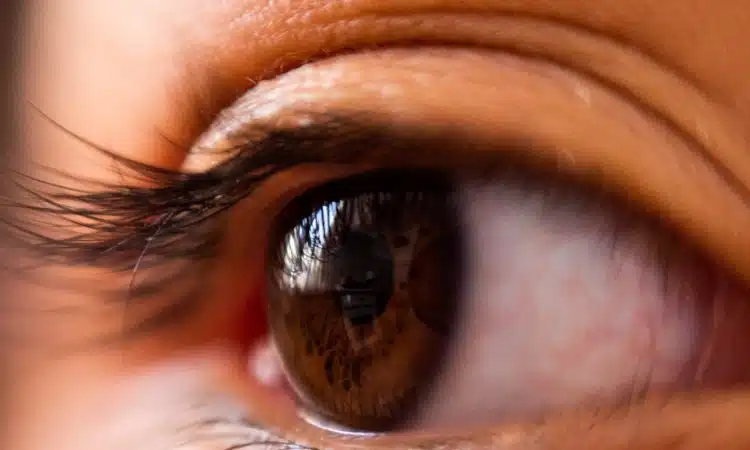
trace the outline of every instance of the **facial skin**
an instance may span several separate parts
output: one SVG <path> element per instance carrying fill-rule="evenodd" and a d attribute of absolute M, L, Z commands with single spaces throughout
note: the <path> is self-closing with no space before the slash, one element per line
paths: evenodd
<path fill-rule="evenodd" d="M 651 1 L 371 0 L 337 1 L 182 0 L 178 1 L 38 0 L 28 4 L 24 72 L 24 157 L 73 175 L 114 184 L 139 181 L 113 169 L 107 157 L 49 123 L 40 111 L 68 130 L 119 155 L 151 165 L 194 172 L 206 171 L 223 158 L 200 147 L 232 144 L 211 138 L 224 128 L 218 112 L 244 97 L 234 114 L 247 124 L 287 116 L 300 105 L 312 112 L 359 108 L 402 123 L 424 124 L 483 140 L 530 139 L 537 145 L 527 147 L 533 160 L 558 162 L 560 169 L 623 192 L 635 203 L 669 220 L 696 244 L 746 282 L 750 280 L 750 64 L 746 56 L 750 30 L 750 1 Z M 10 443 L 11 449 L 226 448 L 246 438 L 264 439 L 268 436 L 233 423 L 194 425 L 218 415 L 236 416 L 238 410 L 273 436 L 321 448 L 424 448 L 579 449 L 743 448 L 749 445 L 750 396 L 744 391 L 650 399 L 613 412 L 577 411 L 560 414 L 542 423 L 351 438 L 323 431 L 300 420 L 290 399 L 248 376 L 248 345 L 239 320 L 250 305 L 259 308 L 266 240 L 272 217 L 288 199 L 314 185 L 348 174 L 351 169 L 321 165 L 275 175 L 233 211 L 225 251 L 216 265 L 203 274 L 211 299 L 184 319 L 123 341 L 91 345 L 92 338 L 117 332 L 123 324 L 123 309 L 84 289 L 64 290 L 50 284 L 14 280 L 8 290 L 18 307 L 10 330 L 24 339 L 10 359 L 15 371 Z M 92 284 L 127 286 L 127 276 L 89 267 L 55 266 L 53 275 Z M 28 164 L 25 170 L 39 177 L 38 168 Z M 191 441 L 181 448 L 173 439 Z"/>

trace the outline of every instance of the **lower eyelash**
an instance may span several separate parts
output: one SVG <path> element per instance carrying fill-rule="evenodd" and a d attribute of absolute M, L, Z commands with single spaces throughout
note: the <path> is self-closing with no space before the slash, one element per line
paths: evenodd
<path fill-rule="evenodd" d="M 316 448 L 302 445 L 283 439 L 274 436 L 262 427 L 246 420 L 233 420 L 222 417 L 215 417 L 191 425 L 189 431 L 182 433 L 190 435 L 173 450 L 191 450 L 199 448 L 207 443 L 221 443 L 221 450 L 235 450 L 261 448 L 271 450 L 277 449 L 292 450 L 317 450 Z"/>
<path fill-rule="evenodd" d="M 172 442 L 176 443 L 168 448 L 176 450 L 190 450 L 207 448 L 206 443 L 220 450 L 230 450 L 249 449 L 253 448 L 299 450 L 316 450 L 315 448 L 301 445 L 274 435 L 261 425 L 250 420 L 246 416 L 243 408 L 237 402 L 218 394 L 214 395 L 210 394 L 186 407 L 178 417 L 183 420 L 182 424 L 174 429 Z"/>
<path fill-rule="evenodd" d="M 218 244 L 216 224 L 221 214 L 247 195 L 260 183 L 293 161 L 282 163 L 266 155 L 262 147 L 256 151 L 237 149 L 238 157 L 208 172 L 191 174 L 156 167 L 126 158 L 94 143 L 68 129 L 37 109 L 38 113 L 54 126 L 93 150 L 110 158 L 117 167 L 113 170 L 126 172 L 141 185 L 111 185 L 91 180 L 82 180 L 54 169 L 36 166 L 37 171 L 63 181 L 56 183 L 20 172 L 12 173 L 18 199 L 5 199 L 2 206 L 11 213 L 5 224 L 5 233 L 17 246 L 52 264 L 96 266 L 122 272 L 158 265 L 169 259 L 204 259 L 213 255 Z M 56 237 L 60 230 L 69 230 L 69 235 Z M 84 184 L 85 188 L 65 186 L 69 182 L 73 185 Z M 251 142 L 243 142 L 243 148 L 252 146 Z"/>

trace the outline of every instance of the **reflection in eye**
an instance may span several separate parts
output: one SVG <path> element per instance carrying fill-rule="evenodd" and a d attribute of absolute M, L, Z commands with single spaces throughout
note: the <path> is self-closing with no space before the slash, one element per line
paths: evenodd
<path fill-rule="evenodd" d="M 534 417 L 566 407 L 610 405 L 633 400 L 648 392 L 668 392 L 733 383 L 747 376 L 746 369 L 714 361 L 710 342 L 716 335 L 712 310 L 718 303 L 726 308 L 738 294 L 723 276 L 654 221 L 632 213 L 608 197 L 563 181 L 548 181 L 508 171 L 488 179 L 448 182 L 445 176 L 426 177 L 419 171 L 368 173 L 319 187 L 297 198 L 280 216 L 270 259 L 269 314 L 272 334 L 287 376 L 306 413 L 314 422 L 363 430 L 383 430 L 415 425 L 440 426 Z"/>

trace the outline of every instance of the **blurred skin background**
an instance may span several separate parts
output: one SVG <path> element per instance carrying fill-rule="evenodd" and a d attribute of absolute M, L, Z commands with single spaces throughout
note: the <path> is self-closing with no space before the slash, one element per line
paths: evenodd
<path fill-rule="evenodd" d="M 19 69 L 19 143 L 5 142 L 4 200 L 3 355 L 1 414 L 8 410 L 3 448 L 17 450 L 300 448 L 725 449 L 750 447 L 748 379 L 750 243 L 750 0 L 600 1 L 425 0 L 285 1 L 34 0 L 25 3 L 18 30 L 23 49 L 4 77 Z M 408 170 L 429 166 L 459 179 L 491 179 L 485 191 L 457 181 L 466 199 L 466 266 L 445 269 L 461 283 L 450 343 L 436 347 L 442 364 L 434 377 L 416 376 L 418 384 L 430 385 L 402 428 L 370 434 L 342 433 L 307 417 L 282 375 L 324 369 L 280 361 L 269 341 L 296 331 L 267 327 L 269 254 L 278 244 L 278 219 L 293 199 L 330 181 L 384 166 Z M 308 409 L 332 398 L 366 404 L 367 385 L 357 399 L 330 383 L 328 394 L 306 399 Z M 521 182 L 497 176 L 510 160 L 523 160 Z M 204 243 L 214 250 L 206 257 L 191 244 Z M 408 360 L 385 371 L 409 371 Z M 7 119 L 2 137 L 13 136 Z M 244 158 L 256 150 L 265 160 Z M 247 174 L 265 174 L 250 184 Z"/>
<path fill-rule="evenodd" d="M 0 7 L 0 58 L 3 69 L 0 73 L 0 85 L 2 89 L 0 96 L 0 157 L 5 163 L 11 156 L 11 150 L 14 146 L 14 140 L 17 136 L 17 130 L 12 121 L 13 117 L 13 94 L 12 82 L 17 71 L 14 62 L 14 58 L 17 54 L 18 34 L 15 29 L 19 16 L 20 6 L 19 2 L 5 2 Z M 8 368 L 6 364 L 8 347 L 3 343 L 0 347 L 0 418 L 3 424 L 0 430 L 0 442 L 4 439 L 8 424 L 7 417 L 7 391 L 10 385 L 8 381 Z M 7 195 L 8 182 L 3 182 L 0 188 L 0 195 Z M 4 296 L 0 296 L 1 310 L 6 305 L 8 299 Z M 0 280 L 0 286 L 4 285 L 6 277 L 2 276 Z M 6 318 L 2 318 L 0 328 L 4 328 Z M 5 341 L 6 337 L 3 333 L 1 340 Z M 0 215 L 7 211 L 3 210 Z M 5 240 L 0 239 L 4 244 Z"/>

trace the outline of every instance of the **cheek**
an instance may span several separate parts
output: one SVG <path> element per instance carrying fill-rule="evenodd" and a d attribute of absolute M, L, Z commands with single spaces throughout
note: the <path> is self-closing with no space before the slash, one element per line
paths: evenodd
<path fill-rule="evenodd" d="M 93 357 L 89 357 L 87 363 L 77 365 L 71 361 L 63 367 L 55 368 L 55 377 L 43 385 L 22 392 L 24 402 L 17 405 L 10 420 L 13 445 L 3 448 L 26 449 L 83 450 L 177 449 L 184 442 L 193 438 L 192 434 L 198 432 L 196 425 L 202 421 L 238 414 L 239 408 L 215 390 L 217 372 L 227 364 L 225 354 L 214 349 L 205 349 L 202 353 L 164 363 L 152 365 L 147 369 L 132 372 L 128 375 L 116 375 L 92 363 Z"/>

